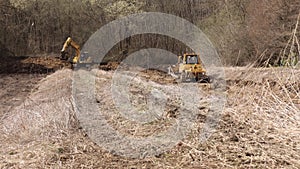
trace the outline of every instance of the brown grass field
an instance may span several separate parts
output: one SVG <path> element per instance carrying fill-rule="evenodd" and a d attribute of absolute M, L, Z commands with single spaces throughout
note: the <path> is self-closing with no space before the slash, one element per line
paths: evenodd
<path fill-rule="evenodd" d="M 53 57 L 25 58 L 4 59 L 8 62 L 1 64 L 0 83 L 0 168 L 292 168 L 300 168 L 300 70 L 292 68 L 264 68 L 242 67 L 224 67 L 226 75 L 226 90 L 227 102 L 218 124 L 211 137 L 205 142 L 200 142 L 197 138 L 203 127 L 209 107 L 200 106 L 196 121 L 187 137 L 170 150 L 158 155 L 141 159 L 131 159 L 111 154 L 102 147 L 94 143 L 82 129 L 75 113 L 72 98 L 72 85 L 73 71 Z M 97 101 L 107 118 L 108 122 L 122 133 L 134 136 L 145 137 L 153 133 L 162 131 L 177 118 L 172 111 L 177 103 L 173 100 L 164 114 L 164 120 L 150 125 L 140 126 L 122 119 L 112 105 L 110 90 L 111 81 L 114 71 L 95 70 L 97 77 Z M 153 83 L 175 89 L 174 80 L 164 73 L 151 71 L 139 74 L 140 80 L 143 84 Z M 143 99 L 145 88 L 138 85 L 131 90 L 138 101 Z M 204 91 L 209 93 L 210 88 L 209 84 L 196 84 Z"/>

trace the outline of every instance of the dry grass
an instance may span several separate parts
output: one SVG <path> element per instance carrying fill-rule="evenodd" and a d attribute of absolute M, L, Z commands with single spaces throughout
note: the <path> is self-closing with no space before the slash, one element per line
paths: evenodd
<path fill-rule="evenodd" d="M 197 115 L 197 122 L 189 135 L 180 143 L 169 151 L 154 157 L 143 159 L 128 159 L 110 154 L 92 142 L 80 128 L 73 111 L 71 92 L 71 84 L 72 72 L 68 70 L 59 71 L 40 82 L 38 87 L 21 106 L 16 107 L 2 118 L 0 125 L 0 168 L 300 168 L 300 82 L 300 71 L 295 69 L 287 69 L 279 68 L 269 69 L 263 68 L 259 69 L 251 68 L 226 68 L 227 78 L 227 94 L 228 98 L 226 108 L 216 130 L 207 142 L 199 142 L 198 137 L 204 124 L 208 109 L 201 109 Z M 99 86 L 106 88 L 112 73 L 99 72 L 103 82 Z M 116 128 L 128 127 L 133 123 L 121 123 L 118 118 L 110 117 Z M 137 131 L 152 133 L 156 126 L 144 126 L 140 130 L 130 126 Z M 108 93 L 103 92 L 97 97 L 107 97 Z M 107 102 L 107 112 L 111 111 Z M 135 133 L 143 137 L 143 133 Z"/>

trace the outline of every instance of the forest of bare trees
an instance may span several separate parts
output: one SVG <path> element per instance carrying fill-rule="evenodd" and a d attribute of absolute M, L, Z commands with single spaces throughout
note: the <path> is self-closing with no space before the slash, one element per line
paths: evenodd
<path fill-rule="evenodd" d="M 259 65 L 293 65 L 298 61 L 300 53 L 298 24 L 300 4 L 298 0 L 49 0 L 0 0 L 0 49 L 2 55 L 32 55 L 46 53 L 59 53 L 62 44 L 67 36 L 71 36 L 81 45 L 98 29 L 102 26 L 117 18 L 135 13 L 152 11 L 172 14 L 186 19 L 198 26 L 206 33 L 216 47 L 225 65 L 243 65 L 255 62 Z M 118 47 L 117 51 L 123 51 L 125 50 L 152 46 L 167 49 L 179 49 L 176 40 L 165 37 L 153 35 L 142 35 L 139 37 L 133 37 L 129 40 L 124 40 Z M 141 39 L 146 39 L 147 44 L 139 47 Z"/>

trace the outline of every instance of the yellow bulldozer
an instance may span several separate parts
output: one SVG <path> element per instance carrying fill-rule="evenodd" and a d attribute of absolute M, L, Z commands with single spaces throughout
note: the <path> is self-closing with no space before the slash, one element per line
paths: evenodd
<path fill-rule="evenodd" d="M 199 55 L 194 53 L 186 53 L 182 56 L 178 56 L 178 64 L 171 67 L 169 67 L 169 74 L 175 78 L 179 79 L 181 83 L 182 82 L 186 82 L 190 81 L 190 82 L 194 81 L 199 82 L 204 82 L 208 83 L 211 81 L 210 80 L 209 76 L 206 75 L 206 71 L 202 65 L 201 60 Z"/>

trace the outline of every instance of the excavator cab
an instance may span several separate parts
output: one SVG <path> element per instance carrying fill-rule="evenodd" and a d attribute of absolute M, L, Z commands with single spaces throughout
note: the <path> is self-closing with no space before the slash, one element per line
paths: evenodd
<path fill-rule="evenodd" d="M 89 60 L 89 53 L 87 52 L 82 52 L 79 59 L 79 62 L 85 62 Z"/>

